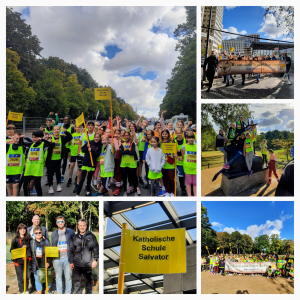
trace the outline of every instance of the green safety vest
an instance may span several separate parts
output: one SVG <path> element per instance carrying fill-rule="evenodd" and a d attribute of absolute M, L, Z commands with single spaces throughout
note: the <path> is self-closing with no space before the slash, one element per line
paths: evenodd
<path fill-rule="evenodd" d="M 44 142 L 43 142 L 37 147 L 33 147 L 33 145 L 32 144 L 29 150 L 28 155 L 26 162 L 26 166 L 24 176 L 29 176 L 42 177 L 43 175 L 43 170 L 45 162 L 47 158 L 48 151 L 47 149 L 44 153 L 43 148 Z"/>
<path fill-rule="evenodd" d="M 219 262 L 220 261 L 216 260 L 213 262 L 213 266 L 219 266 Z"/>
<path fill-rule="evenodd" d="M 239 121 L 237 123 L 237 129 L 240 130 L 241 128 L 242 123 Z"/>
<path fill-rule="evenodd" d="M 210 259 L 210 263 L 212 266 L 216 258 L 212 257 Z"/>
<path fill-rule="evenodd" d="M 138 142 L 139 140 L 138 146 L 138 150 L 140 151 L 144 151 L 145 143 L 147 140 L 147 135 L 144 133 L 142 131 L 139 135 Z"/>
<path fill-rule="evenodd" d="M 73 133 L 72 135 L 73 139 L 72 139 L 70 148 L 71 154 L 71 156 L 77 156 L 79 143 L 80 143 L 80 138 L 82 134 L 80 133 Z"/>
<path fill-rule="evenodd" d="M 61 128 L 61 132 L 60 133 L 61 135 L 65 135 L 64 131 L 63 130 L 63 126 L 65 125 L 62 125 Z M 72 127 L 70 125 L 69 128 L 66 130 L 71 134 L 72 134 L 71 131 L 72 131 Z M 65 146 L 66 148 L 70 148 L 72 146 L 67 143 Z"/>
<path fill-rule="evenodd" d="M 280 271 L 276 271 L 276 274 L 279 275 L 280 275 Z"/>
<path fill-rule="evenodd" d="M 252 139 L 245 139 L 245 145 L 246 149 L 245 147 L 245 152 L 249 152 L 253 151 L 253 144 L 251 140 Z"/>
<path fill-rule="evenodd" d="M 196 175 L 197 173 L 197 144 L 191 145 L 186 144 L 185 147 L 184 164 L 183 162 L 184 173 L 187 174 L 192 175 Z"/>
<path fill-rule="evenodd" d="M 264 144 L 262 144 L 262 154 L 267 155 L 267 146 L 264 146 Z"/>
<path fill-rule="evenodd" d="M 165 164 L 163 168 L 163 169 L 172 170 L 175 168 L 175 160 L 174 163 L 172 165 L 167 162 L 168 156 L 172 157 L 173 158 L 174 158 L 174 154 L 172 153 L 163 153 L 165 156 Z"/>
<path fill-rule="evenodd" d="M 53 129 L 52 131 L 48 131 L 45 127 L 44 131 L 50 135 L 54 134 L 53 133 Z"/>
<path fill-rule="evenodd" d="M 12 144 L 10 144 L 8 151 L 6 154 L 6 175 L 18 175 L 23 173 L 23 171 L 25 163 L 25 156 L 23 152 L 23 147 L 21 146 L 19 146 L 17 150 L 13 150 L 12 148 Z"/>
<path fill-rule="evenodd" d="M 86 143 L 87 145 L 87 137 L 86 133 L 84 133 L 81 142 L 82 140 L 82 145 L 81 147 L 85 145 Z M 95 140 L 94 139 L 94 137 L 95 133 L 94 133 L 90 136 L 89 137 L 89 141 Z M 84 154 L 80 149 L 80 153 L 83 157 L 84 155 Z"/>
<path fill-rule="evenodd" d="M 134 160 L 134 156 L 130 155 L 122 155 L 121 160 L 121 162 L 120 167 L 124 168 L 126 167 L 133 168 L 137 168 L 137 162 Z M 130 150 L 131 143 L 127 143 L 125 142 L 122 144 L 125 150 Z"/>
<path fill-rule="evenodd" d="M 51 160 L 59 160 L 61 159 L 62 145 L 61 136 L 59 136 L 59 142 L 55 144 L 55 145 L 52 152 Z M 52 134 L 52 142 L 55 142 L 54 136 Z"/>
<path fill-rule="evenodd" d="M 230 139 L 233 139 L 235 136 L 235 129 L 232 129 L 230 133 Z"/>
<path fill-rule="evenodd" d="M 206 259 L 204 258 L 202 258 L 202 264 L 206 264 Z"/>
<path fill-rule="evenodd" d="M 177 158 L 177 166 L 183 166 L 183 161 L 184 157 L 182 156 L 178 157 Z M 183 143 L 182 145 L 178 145 L 178 143 L 176 139 L 177 145 L 177 151 L 180 151 L 182 146 L 185 145 L 186 145 L 186 141 L 187 140 L 183 139 Z"/>

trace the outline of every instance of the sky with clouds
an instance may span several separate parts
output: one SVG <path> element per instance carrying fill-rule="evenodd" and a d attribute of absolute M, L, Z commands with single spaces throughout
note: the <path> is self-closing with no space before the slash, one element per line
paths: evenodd
<path fill-rule="evenodd" d="M 245 35 L 255 33 L 259 33 L 261 38 L 265 38 L 272 39 L 294 41 L 289 37 L 287 37 L 287 32 L 285 27 L 281 26 L 277 27 L 275 18 L 271 15 L 267 15 L 266 19 L 264 16 L 265 11 L 264 7 L 258 6 L 225 6 L 223 16 L 223 30 L 228 32 L 241 34 Z M 227 39 L 236 38 L 236 36 L 229 34 L 223 33 L 223 39 Z M 282 14 L 282 17 L 289 17 Z"/>
<path fill-rule="evenodd" d="M 226 232 L 231 233 L 238 230 L 241 234 L 247 234 L 253 238 L 257 237 L 264 234 L 270 235 L 274 234 L 278 234 L 281 239 L 294 239 L 294 201 L 202 201 L 202 204 L 207 208 L 209 220 L 212 225 L 212 228 L 218 232 Z"/>
<path fill-rule="evenodd" d="M 171 72 L 176 63 L 179 52 L 175 51 L 176 41 L 173 34 L 178 25 L 187 21 L 184 7 L 99 7 L 62 7 L 36 6 L 26 7 L 14 6 L 14 10 L 21 12 L 27 24 L 31 25 L 32 33 L 38 37 L 44 50 L 40 53 L 44 57 L 57 56 L 69 63 L 73 63 L 82 68 L 86 69 L 99 84 L 110 86 L 116 90 L 119 97 L 121 97 L 135 109 L 137 109 L 138 114 L 148 117 L 158 117 L 159 106 L 165 94 L 166 82 L 171 76 Z"/>
<path fill-rule="evenodd" d="M 294 108 L 293 104 L 287 103 L 282 103 L 278 104 L 272 103 L 273 104 L 267 103 L 263 104 L 258 103 L 254 104 L 249 104 L 250 111 L 253 111 L 252 116 L 255 124 L 258 123 L 257 128 L 258 133 L 276 130 L 283 131 L 293 131 L 294 127 Z M 213 126 L 214 129 L 217 133 L 219 130 L 219 125 L 212 122 L 210 115 L 209 119 Z M 246 122 L 248 121 L 244 120 Z"/>

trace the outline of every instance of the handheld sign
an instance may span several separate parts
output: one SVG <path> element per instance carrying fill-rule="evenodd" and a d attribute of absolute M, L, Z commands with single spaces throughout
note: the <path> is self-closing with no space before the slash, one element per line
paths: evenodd
<path fill-rule="evenodd" d="M 221 49 L 222 47 L 222 45 L 218 45 L 218 49 Z"/>
<path fill-rule="evenodd" d="M 111 94 L 111 88 L 109 87 L 105 87 L 107 88 L 95 88 L 95 100 L 108 100 L 112 99 Z"/>
<path fill-rule="evenodd" d="M 47 246 L 49 247 L 45 247 L 45 256 L 50 257 L 59 257 L 59 252 L 58 247 L 51 247 Z"/>
<path fill-rule="evenodd" d="M 143 231 L 123 229 L 122 232 L 121 257 L 122 261 L 120 261 L 120 271 L 124 272 L 144 274 L 158 274 L 181 273 L 186 273 L 186 251 L 185 228 L 180 229 L 149 231 Z"/>
<path fill-rule="evenodd" d="M 76 127 L 78 127 L 84 123 L 84 117 L 83 113 L 77 118 L 76 119 Z"/>
<path fill-rule="evenodd" d="M 208 246 L 205 246 L 208 252 L 208 255 L 210 255 L 208 248 Z"/>
<path fill-rule="evenodd" d="M 176 148 L 176 143 L 162 143 L 162 153 L 177 153 Z"/>
<path fill-rule="evenodd" d="M 12 250 L 11 249 L 12 260 L 20 258 L 24 258 L 24 282 L 26 283 L 26 252 L 27 247 L 21 247 L 23 248 L 19 248 Z M 24 294 L 26 294 L 26 284 L 24 284 Z"/>
<path fill-rule="evenodd" d="M 9 120 L 16 121 L 22 121 L 23 115 L 23 113 L 17 113 L 9 111 L 6 123 L 6 127 L 7 125 Z"/>

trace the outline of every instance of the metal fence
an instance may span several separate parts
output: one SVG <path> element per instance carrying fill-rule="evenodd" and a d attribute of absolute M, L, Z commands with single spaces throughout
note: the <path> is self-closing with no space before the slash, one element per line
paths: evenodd
<path fill-rule="evenodd" d="M 21 133 L 21 131 L 23 135 L 27 135 L 31 133 L 32 131 L 39 130 L 41 125 L 46 126 L 46 118 L 44 117 L 27 117 L 23 116 L 23 118 L 22 122 L 19 122 L 9 121 L 8 124 L 12 124 L 15 125 L 16 129 L 16 131 Z"/>

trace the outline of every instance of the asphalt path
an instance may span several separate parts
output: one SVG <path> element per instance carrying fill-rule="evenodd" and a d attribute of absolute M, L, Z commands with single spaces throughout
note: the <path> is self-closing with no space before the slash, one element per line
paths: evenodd
<path fill-rule="evenodd" d="M 48 194 L 48 190 L 49 188 L 46 184 L 47 175 L 46 174 L 46 168 L 44 168 L 44 175 L 42 178 L 41 182 L 43 194 L 43 196 L 55 196 L 65 197 L 63 196 L 69 197 L 67 196 L 75 197 L 76 195 L 73 191 L 75 184 L 74 184 L 77 171 L 77 163 L 73 172 L 72 181 L 72 183 L 70 187 L 66 187 L 66 183 L 68 182 L 69 176 L 69 170 L 68 165 L 65 172 L 64 183 L 61 183 L 62 188 L 62 192 L 57 192 L 56 189 L 57 186 L 55 174 L 54 175 L 54 184 L 53 186 L 54 190 L 54 194 Z M 150 189 L 144 189 L 143 187 L 139 186 L 141 194 L 140 193 L 139 197 L 144 196 L 150 196 Z M 178 178 L 177 177 L 177 182 L 176 186 L 177 196 L 181 196 L 181 191 Z M 91 190 L 92 194 L 96 194 L 97 190 L 96 186 L 94 186 L 92 181 L 92 183 Z M 81 191 L 80 196 L 86 196 L 85 185 L 85 183 Z M 124 188 L 122 187 L 121 186 L 119 196 L 115 196 L 113 197 L 118 197 L 123 196 L 124 192 Z M 114 183 L 110 183 L 112 184 L 110 186 L 114 192 L 116 188 Z M 145 175 L 145 168 L 143 164 L 143 168 L 142 170 L 143 178 Z M 24 196 L 23 189 L 21 187 L 20 196 Z M 126 196 L 130 196 L 133 197 L 134 193 L 131 193 Z M 34 195 L 30 197 L 38 197 Z M 103 196 L 110 196 L 107 194 Z"/>

